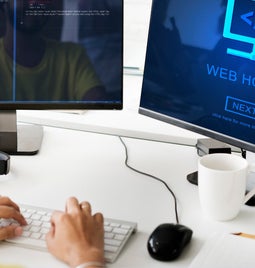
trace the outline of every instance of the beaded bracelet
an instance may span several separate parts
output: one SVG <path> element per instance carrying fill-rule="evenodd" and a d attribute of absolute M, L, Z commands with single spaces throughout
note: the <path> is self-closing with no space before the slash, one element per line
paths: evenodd
<path fill-rule="evenodd" d="M 81 264 L 76 267 L 77 268 L 86 268 L 91 266 L 98 267 L 105 267 L 105 265 L 103 263 L 99 262 L 87 262 L 82 264 Z"/>

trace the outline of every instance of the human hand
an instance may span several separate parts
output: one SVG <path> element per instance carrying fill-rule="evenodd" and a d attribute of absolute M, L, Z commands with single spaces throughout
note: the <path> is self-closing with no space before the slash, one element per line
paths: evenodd
<path fill-rule="evenodd" d="M 75 267 L 82 263 L 94 261 L 104 263 L 104 239 L 103 216 L 100 212 L 92 215 L 90 203 L 86 202 L 81 202 L 80 205 L 76 198 L 72 197 L 66 201 L 66 211 L 64 212 L 57 211 L 53 212 L 51 220 L 51 228 L 49 232 L 46 236 L 46 240 L 49 251 L 56 257 L 66 263 L 71 267 Z"/>
<path fill-rule="evenodd" d="M 22 233 L 22 227 L 19 225 L 27 225 L 26 221 L 20 212 L 19 206 L 15 203 L 9 198 L 8 197 L 0 196 L 0 218 L 9 219 L 13 219 L 17 221 L 17 224 L 4 227 L 0 227 L 0 240 L 5 240 L 3 239 L 11 238 L 16 236 L 20 236 Z"/>

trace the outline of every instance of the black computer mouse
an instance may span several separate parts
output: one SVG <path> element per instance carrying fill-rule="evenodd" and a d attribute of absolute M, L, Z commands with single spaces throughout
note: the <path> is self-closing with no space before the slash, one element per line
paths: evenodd
<path fill-rule="evenodd" d="M 160 225 L 153 231 L 148 240 L 147 244 L 147 248 L 149 253 L 152 258 L 162 261 L 170 261 L 175 259 L 179 257 L 186 245 L 190 242 L 193 232 L 190 228 L 180 224 L 174 224 L 166 223 Z"/>

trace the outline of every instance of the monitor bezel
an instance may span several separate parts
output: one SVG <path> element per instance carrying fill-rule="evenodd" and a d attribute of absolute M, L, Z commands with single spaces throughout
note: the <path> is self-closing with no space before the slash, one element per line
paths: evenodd
<path fill-rule="evenodd" d="M 107 101 L 99 102 L 85 101 L 81 103 L 48 103 L 50 102 L 44 103 L 40 103 L 36 102 L 32 103 L 0 103 L 0 110 L 49 110 L 68 109 L 72 109 L 93 110 L 122 110 L 123 108 L 123 76 L 122 79 L 122 87 L 121 98 L 119 102 L 117 100 L 116 102 L 112 101 Z"/>
<path fill-rule="evenodd" d="M 255 144 L 252 144 L 246 141 L 245 141 L 228 136 L 221 133 L 204 128 L 197 125 L 195 125 L 185 121 L 177 119 L 173 117 L 156 112 L 155 111 L 144 108 L 140 105 L 138 112 L 140 114 L 165 122 L 173 125 L 193 132 L 210 138 L 215 139 L 228 144 L 245 150 L 250 151 L 255 153 Z"/>

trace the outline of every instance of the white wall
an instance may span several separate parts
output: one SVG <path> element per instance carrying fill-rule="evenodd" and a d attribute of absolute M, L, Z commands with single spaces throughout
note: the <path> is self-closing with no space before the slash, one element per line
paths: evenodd
<path fill-rule="evenodd" d="M 149 24 L 150 15 L 151 7 L 152 0 L 124 0 L 124 66 L 135 67 L 143 68 L 147 43 L 147 39 Z"/>

